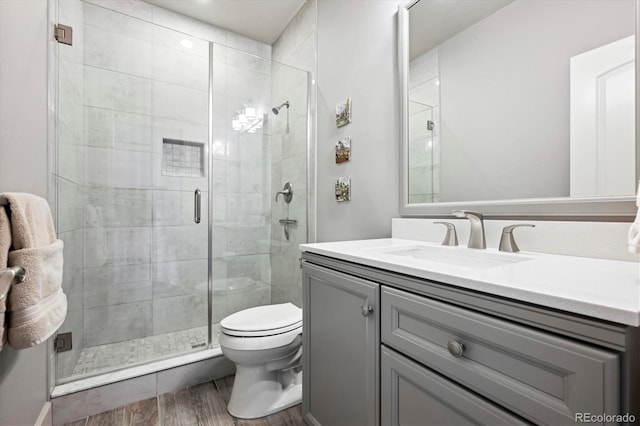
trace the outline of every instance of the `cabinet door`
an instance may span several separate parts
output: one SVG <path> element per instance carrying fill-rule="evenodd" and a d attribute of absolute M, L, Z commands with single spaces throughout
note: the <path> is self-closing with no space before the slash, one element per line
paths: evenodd
<path fill-rule="evenodd" d="M 334 425 L 372 425 L 379 424 L 378 412 L 379 388 L 379 285 L 371 282 L 307 263 L 303 267 L 303 411 L 306 421 L 311 424 Z"/>
<path fill-rule="evenodd" d="M 436 425 L 440 426 L 451 425 L 514 425 L 529 424 L 514 415 L 464 389 L 458 385 L 435 373 L 383 345 L 381 353 L 381 421 L 383 425 Z"/>

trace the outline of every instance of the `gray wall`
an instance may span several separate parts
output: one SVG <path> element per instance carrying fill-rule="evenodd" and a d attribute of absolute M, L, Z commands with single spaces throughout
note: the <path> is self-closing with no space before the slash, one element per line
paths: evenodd
<path fill-rule="evenodd" d="M 47 3 L 43 0 L 1 0 L 0 8 L 0 192 L 7 191 L 29 192 L 47 197 L 47 46 Z M 47 399 L 47 352 L 46 343 L 20 352 L 6 346 L 0 353 L 0 425 L 34 424 Z"/>
<path fill-rule="evenodd" d="M 398 216 L 399 164 L 399 122 L 397 114 L 399 103 L 396 30 L 397 26 L 397 7 L 403 1 L 391 0 L 381 1 L 331 0 L 319 0 L 318 15 L 317 184 L 317 242 L 325 241 L 389 237 L 391 233 L 391 218 Z M 338 129 L 335 124 L 335 105 L 347 97 L 352 97 L 352 122 Z M 342 203 L 335 202 L 334 185 L 336 178 L 350 175 L 352 187 L 351 201 Z M 335 142 L 349 135 L 352 141 L 352 160 L 339 165 L 335 163 Z"/>

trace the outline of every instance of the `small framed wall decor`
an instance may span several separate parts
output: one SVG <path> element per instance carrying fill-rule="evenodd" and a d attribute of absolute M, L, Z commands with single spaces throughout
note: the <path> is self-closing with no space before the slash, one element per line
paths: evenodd
<path fill-rule="evenodd" d="M 335 152 L 335 158 L 336 164 L 338 164 L 350 161 L 351 157 L 351 140 L 350 136 L 340 140 L 336 143 Z"/>
<path fill-rule="evenodd" d="M 335 185 L 335 196 L 337 202 L 343 202 L 350 201 L 351 195 L 351 181 L 350 177 L 341 177 L 336 180 Z"/>
<path fill-rule="evenodd" d="M 347 98 L 336 105 L 336 127 L 340 127 L 347 124 L 351 122 L 351 98 Z"/>

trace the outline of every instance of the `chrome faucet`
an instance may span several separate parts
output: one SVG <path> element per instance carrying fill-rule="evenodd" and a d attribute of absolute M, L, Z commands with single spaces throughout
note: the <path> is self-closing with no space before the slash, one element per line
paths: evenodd
<path fill-rule="evenodd" d="M 282 194 L 286 203 L 290 203 L 293 197 L 293 191 L 292 186 L 290 182 L 286 182 L 282 191 L 278 191 L 276 194 L 275 199 L 276 203 L 278 201 L 278 197 L 281 193 Z"/>
<path fill-rule="evenodd" d="M 499 245 L 499 251 L 515 253 L 519 252 L 519 248 L 517 245 L 513 236 L 513 230 L 518 227 L 535 227 L 535 224 L 517 224 L 517 225 L 504 226 Z"/>
<path fill-rule="evenodd" d="M 486 249 L 486 244 L 483 220 L 483 215 L 478 212 L 462 210 L 451 211 L 454 216 L 462 218 L 462 217 L 467 218 L 470 222 L 470 233 L 467 248 Z"/>

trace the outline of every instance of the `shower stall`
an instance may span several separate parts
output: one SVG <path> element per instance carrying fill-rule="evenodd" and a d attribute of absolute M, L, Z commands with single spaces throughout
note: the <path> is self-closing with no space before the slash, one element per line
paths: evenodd
<path fill-rule="evenodd" d="M 310 73 L 270 60 L 270 47 L 137 1 L 56 0 L 56 21 L 73 27 L 73 45 L 58 44 L 53 56 L 57 74 L 52 119 L 56 137 L 51 149 L 52 181 L 58 234 L 65 244 L 64 290 L 69 301 L 68 316 L 58 335 L 72 341 L 71 349 L 56 353 L 56 385 L 216 347 L 219 320 L 233 312 L 257 305 L 288 302 L 302 306 L 297 244 L 307 241 L 307 175 Z M 290 181 L 294 195 L 290 204 L 274 197 Z M 288 219 L 288 239 L 284 233 L 283 219 Z M 288 100 L 287 108 L 271 111 Z"/>

